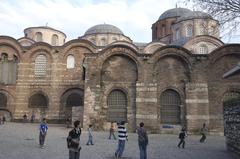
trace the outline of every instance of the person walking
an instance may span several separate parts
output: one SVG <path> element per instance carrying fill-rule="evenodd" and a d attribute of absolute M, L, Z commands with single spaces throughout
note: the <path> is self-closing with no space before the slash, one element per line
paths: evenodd
<path fill-rule="evenodd" d="M 111 124 L 109 132 L 109 139 L 111 139 L 112 135 L 115 141 L 116 139 L 116 137 L 114 133 L 115 131 L 113 122 L 111 122 Z"/>
<path fill-rule="evenodd" d="M 182 144 L 182 148 L 185 148 L 185 139 L 187 135 L 186 132 L 185 128 L 183 127 L 181 130 L 180 134 L 179 132 L 179 137 L 180 141 L 178 145 L 179 149 Z"/>
<path fill-rule="evenodd" d="M 125 127 L 125 123 L 124 121 L 120 121 L 122 122 L 118 123 L 118 147 L 115 153 L 115 157 L 119 158 L 122 157 L 123 152 L 125 147 L 125 142 L 127 139 L 127 129 Z"/>
<path fill-rule="evenodd" d="M 205 142 L 206 138 L 206 135 L 208 131 L 207 127 L 206 129 L 206 125 L 207 124 L 203 123 L 203 126 L 200 131 L 201 135 L 202 135 L 200 139 L 200 143 L 201 143 Z"/>
<path fill-rule="evenodd" d="M 67 139 L 67 146 L 69 150 L 69 159 L 79 159 L 80 155 L 81 146 L 80 145 L 80 137 L 81 133 L 80 122 L 81 121 L 77 120 L 74 123 L 74 127 L 69 133 Z"/>
<path fill-rule="evenodd" d="M 94 145 L 93 142 L 92 128 L 92 126 L 90 123 L 88 130 L 88 138 L 89 136 L 88 141 L 86 144 L 87 145 L 91 145 L 89 144 Z"/>
<path fill-rule="evenodd" d="M 146 130 L 144 128 L 144 123 L 142 122 L 138 125 L 140 126 L 137 130 L 138 137 L 138 141 L 140 153 L 140 159 L 147 159 L 147 150 L 148 140 L 148 136 Z"/>
<path fill-rule="evenodd" d="M 35 116 L 34 112 L 31 116 L 31 123 L 34 123 L 35 119 Z"/>
<path fill-rule="evenodd" d="M 39 137 L 39 142 L 40 148 L 44 148 L 44 144 L 47 133 L 48 128 L 46 120 L 46 118 L 43 118 L 39 128 L 40 132 Z"/>

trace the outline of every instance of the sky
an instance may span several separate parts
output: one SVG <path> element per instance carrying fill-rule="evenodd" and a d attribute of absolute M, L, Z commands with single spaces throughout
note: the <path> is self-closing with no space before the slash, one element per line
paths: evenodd
<path fill-rule="evenodd" d="M 177 3 L 178 0 L 0 0 L 0 35 L 6 35 L 18 39 L 24 36 L 23 30 L 29 27 L 48 26 L 61 31 L 67 35 L 67 41 L 78 38 L 80 36 L 84 35 L 87 29 L 98 24 L 110 24 L 118 27 L 125 35 L 129 37 L 135 42 L 151 42 L 152 35 L 151 28 L 152 24 L 156 22 L 160 15 L 167 10 L 176 7 L 176 3 L 180 7 L 185 7 L 183 3 Z"/>

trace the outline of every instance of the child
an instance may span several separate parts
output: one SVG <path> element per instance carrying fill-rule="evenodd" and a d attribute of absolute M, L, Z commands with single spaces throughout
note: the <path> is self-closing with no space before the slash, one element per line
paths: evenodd
<path fill-rule="evenodd" d="M 109 133 L 109 138 L 110 140 L 112 135 L 115 141 L 116 139 L 116 135 L 115 137 L 114 130 L 115 132 L 113 123 L 112 121 L 109 132 L 110 134 Z"/>
<path fill-rule="evenodd" d="M 182 128 L 180 134 L 179 132 L 179 137 L 180 141 L 178 145 L 179 149 L 182 144 L 182 148 L 185 148 L 185 137 L 187 136 L 185 128 Z"/>
<path fill-rule="evenodd" d="M 93 142 L 92 129 L 92 125 L 90 123 L 88 130 L 88 135 L 89 137 L 88 141 L 86 145 L 90 145 L 88 144 L 94 145 Z"/>
<path fill-rule="evenodd" d="M 39 142 L 40 148 L 44 148 L 44 143 L 47 133 L 48 127 L 46 122 L 46 118 L 43 118 L 42 123 L 41 123 L 39 128 L 40 132 L 39 137 Z"/>

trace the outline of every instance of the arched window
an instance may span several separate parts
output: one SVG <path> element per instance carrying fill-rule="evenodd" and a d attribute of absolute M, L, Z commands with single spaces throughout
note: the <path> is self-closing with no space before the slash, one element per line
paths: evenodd
<path fill-rule="evenodd" d="M 2 53 L 1 57 L 1 61 L 4 62 L 8 62 L 8 54 L 6 53 Z"/>
<path fill-rule="evenodd" d="M 208 53 L 208 49 L 206 45 L 201 45 L 199 48 L 199 54 L 207 54 Z"/>
<path fill-rule="evenodd" d="M 18 58 L 15 54 L 13 57 L 13 61 L 14 63 L 18 63 Z"/>
<path fill-rule="evenodd" d="M 213 26 L 211 26 L 210 28 L 209 26 L 208 33 L 210 35 L 214 35 L 214 32 L 215 30 Z"/>
<path fill-rule="evenodd" d="M 35 65 L 34 72 L 35 76 L 44 76 L 46 75 L 47 63 L 47 59 L 45 55 L 41 54 L 39 56 L 38 54 L 35 60 Z"/>
<path fill-rule="evenodd" d="M 186 30 L 186 37 L 191 37 L 193 34 L 193 29 L 192 25 L 187 25 Z"/>
<path fill-rule="evenodd" d="M 53 36 L 52 34 L 52 44 L 53 46 L 57 46 L 58 44 L 58 37 L 55 33 Z"/>
<path fill-rule="evenodd" d="M 180 38 L 180 30 L 178 28 L 176 31 L 176 40 L 179 40 Z"/>
<path fill-rule="evenodd" d="M 201 24 L 199 29 L 200 35 L 204 35 L 205 33 L 205 28 L 204 24 Z"/>
<path fill-rule="evenodd" d="M 107 39 L 103 38 L 101 40 L 101 46 L 105 46 L 106 44 L 106 40 Z"/>
<path fill-rule="evenodd" d="M 166 35 L 165 26 L 166 25 L 162 25 L 162 36 L 165 36 Z"/>
<path fill-rule="evenodd" d="M 107 101 L 108 109 L 107 118 L 108 116 L 108 121 L 114 122 L 115 121 L 126 121 L 127 119 L 127 98 L 125 93 L 120 90 L 113 90 L 108 96 Z"/>
<path fill-rule="evenodd" d="M 67 69 L 71 69 L 75 67 L 75 59 L 73 55 L 68 55 L 67 60 Z"/>
<path fill-rule="evenodd" d="M 67 97 L 66 104 L 67 107 L 79 106 L 83 106 L 83 95 L 77 93 L 73 93 L 71 94 Z"/>
<path fill-rule="evenodd" d="M 180 122 L 180 108 L 181 102 L 179 94 L 175 91 L 170 89 L 163 92 L 160 97 L 160 108 L 161 122 L 167 124 L 179 124 Z"/>
<path fill-rule="evenodd" d="M 1 93 L 0 94 L 0 108 L 6 108 L 7 106 L 7 98 L 5 94 Z"/>
<path fill-rule="evenodd" d="M 29 107 L 34 108 L 47 108 L 48 106 L 48 98 L 46 97 L 41 93 L 37 93 L 33 95 L 29 98 Z"/>
<path fill-rule="evenodd" d="M 40 32 L 38 32 L 35 34 L 36 38 L 36 42 L 41 42 L 42 40 L 42 33 Z"/>

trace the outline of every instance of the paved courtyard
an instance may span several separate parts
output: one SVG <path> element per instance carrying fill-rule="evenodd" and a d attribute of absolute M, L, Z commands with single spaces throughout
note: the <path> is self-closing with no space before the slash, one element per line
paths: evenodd
<path fill-rule="evenodd" d="M 38 145 L 38 124 L 32 124 L 8 123 L 5 125 L 0 125 L 0 159 L 68 159 L 68 152 L 66 142 L 66 137 L 70 129 L 55 125 L 49 125 L 49 129 L 46 141 L 46 145 L 45 149 L 40 149 Z M 167 135 L 151 134 L 149 136 L 148 159 L 223 159 L 236 159 L 240 157 L 226 150 L 224 137 L 216 136 L 208 136 L 206 143 L 202 144 L 198 142 L 200 136 L 188 136 L 185 149 L 180 149 L 176 147 L 178 140 L 177 135 Z M 94 132 L 94 146 L 87 146 L 85 145 L 87 138 L 87 132 L 83 132 L 81 138 L 81 143 L 82 149 L 80 159 L 114 159 L 114 153 L 117 146 L 117 140 L 108 140 L 108 132 Z M 139 154 L 137 142 L 137 134 L 129 134 L 129 140 L 126 144 L 126 148 L 122 157 L 126 159 L 138 159 Z"/>

